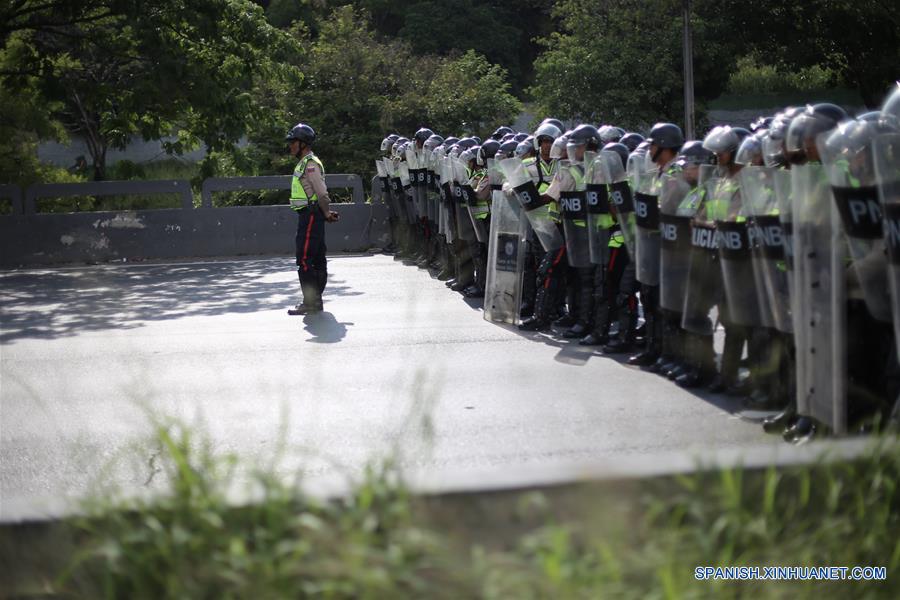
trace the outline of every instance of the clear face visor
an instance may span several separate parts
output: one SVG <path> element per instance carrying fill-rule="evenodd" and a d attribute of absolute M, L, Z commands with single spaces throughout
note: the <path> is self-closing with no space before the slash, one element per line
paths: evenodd
<path fill-rule="evenodd" d="M 567 159 L 572 163 L 583 163 L 586 149 L 586 143 L 578 143 L 568 142 L 566 146 Z"/>
<path fill-rule="evenodd" d="M 392 146 L 392 141 L 388 138 L 386 138 L 382 141 L 380 150 L 383 154 L 384 153 L 390 150 Z"/>
<path fill-rule="evenodd" d="M 561 159 L 565 158 L 567 152 L 566 148 L 567 144 L 567 140 L 561 136 L 555 140 L 551 148 L 550 153 L 550 159 Z"/>
<path fill-rule="evenodd" d="M 773 167 L 782 166 L 785 162 L 783 142 L 780 132 L 773 135 L 771 131 L 763 137 L 762 144 L 762 152 L 764 164 L 768 167 Z"/>
<path fill-rule="evenodd" d="M 736 154 L 734 160 L 736 164 L 747 166 L 756 165 L 758 166 L 763 164 L 762 151 L 762 147 L 758 138 L 754 136 L 749 136 L 743 141 Z"/>

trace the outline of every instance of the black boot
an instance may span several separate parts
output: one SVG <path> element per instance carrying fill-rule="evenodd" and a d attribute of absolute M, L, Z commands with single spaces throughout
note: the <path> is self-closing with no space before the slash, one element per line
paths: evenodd
<path fill-rule="evenodd" d="M 546 331 L 550 326 L 549 316 L 551 296 L 544 287 L 540 287 L 537 292 L 535 302 L 535 311 L 533 316 L 523 321 L 518 327 L 521 331 Z"/>

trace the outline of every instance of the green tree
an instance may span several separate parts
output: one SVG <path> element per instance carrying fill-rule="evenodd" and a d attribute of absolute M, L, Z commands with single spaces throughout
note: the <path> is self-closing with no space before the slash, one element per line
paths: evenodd
<path fill-rule="evenodd" d="M 175 154 L 202 142 L 210 152 L 228 150 L 251 129 L 259 114 L 252 90 L 264 79 L 301 81 L 294 56 L 300 51 L 292 37 L 267 23 L 261 7 L 248 0 L 145 0 L 122 15 L 109 15 L 104 7 L 93 7 L 99 17 L 63 27 L 28 31 L 34 50 L 16 71 L 6 73 L 3 80 L 14 82 L 23 76 L 37 76 L 46 97 L 63 104 L 57 115 L 69 130 L 85 137 L 98 179 L 104 177 L 107 151 L 110 147 L 123 148 L 133 135 L 155 140 L 177 131 L 178 139 L 166 148 Z"/>
<path fill-rule="evenodd" d="M 443 60 L 427 90 L 427 110 L 428 122 L 432 127 L 442 131 L 460 131 L 485 136 L 500 124 L 509 124 L 522 111 L 522 105 L 509 91 L 506 71 L 502 67 L 489 63 L 486 58 L 470 50 L 461 56 Z"/>

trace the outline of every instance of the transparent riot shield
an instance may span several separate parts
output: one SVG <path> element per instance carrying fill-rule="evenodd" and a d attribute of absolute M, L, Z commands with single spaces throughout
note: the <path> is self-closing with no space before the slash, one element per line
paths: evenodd
<path fill-rule="evenodd" d="M 413 190 L 411 183 L 411 177 L 407 163 L 401 161 L 398 166 L 400 181 L 402 185 L 401 197 L 405 203 L 407 216 L 409 224 L 413 225 L 417 223 L 418 219 L 418 215 Z"/>
<path fill-rule="evenodd" d="M 552 220 L 547 209 L 547 205 L 543 202 L 534 182 L 519 158 L 508 158 L 500 161 L 499 166 L 513 190 L 518 200 L 525 211 L 525 215 L 545 252 L 548 252 L 559 249 L 565 242 L 556 223 Z"/>
<path fill-rule="evenodd" d="M 888 256 L 888 275 L 891 298 L 891 306 L 896 340 L 900 340 L 900 134 L 890 134 L 877 137 L 873 142 L 873 153 L 876 171 L 877 190 L 883 213 L 883 230 Z"/>
<path fill-rule="evenodd" d="M 784 236 L 775 187 L 775 168 L 761 166 L 746 166 L 739 172 L 744 206 L 750 216 L 748 235 L 750 244 L 761 320 L 766 327 L 773 327 L 784 333 L 792 333 L 788 274 L 785 256 Z"/>
<path fill-rule="evenodd" d="M 664 174 L 659 181 L 660 235 L 660 305 L 667 310 L 680 313 L 683 309 L 687 284 L 691 245 L 691 217 L 678 215 L 678 210 L 683 200 L 691 190 L 692 186 L 685 180 L 683 171 L 671 174 Z"/>
<path fill-rule="evenodd" d="M 882 212 L 878 197 L 871 141 L 877 133 L 876 124 L 869 122 L 849 121 L 819 142 L 820 154 L 830 182 L 834 199 L 847 241 L 852 260 L 851 267 L 862 291 L 868 310 L 875 319 L 887 323 L 892 321 L 891 300 L 887 278 L 887 255 L 882 228 Z"/>
<path fill-rule="evenodd" d="M 573 163 L 567 160 L 561 160 L 557 173 L 560 186 L 560 196 L 559 203 L 561 219 L 563 224 L 569 265 L 576 268 L 590 267 L 590 251 L 589 236 L 587 224 L 587 206 L 583 170 L 580 163 Z"/>
<path fill-rule="evenodd" d="M 395 219 L 398 215 L 390 188 L 390 182 L 384 162 L 385 159 L 376 159 L 375 164 L 378 179 L 381 183 L 383 192 L 382 197 L 383 203 L 387 205 L 391 214 Z"/>
<path fill-rule="evenodd" d="M 722 269 L 719 263 L 718 236 L 713 220 L 708 215 L 708 202 L 712 191 L 718 184 L 719 178 L 710 177 L 703 182 L 706 200 L 697 210 L 691 222 L 691 231 L 687 281 L 682 312 L 682 326 L 685 330 L 702 335 L 712 335 L 715 330 L 716 307 L 723 297 Z"/>
<path fill-rule="evenodd" d="M 613 158 L 619 161 L 618 157 L 612 157 L 601 152 L 590 160 L 585 156 L 585 181 L 587 208 L 587 222 L 589 237 L 590 263 L 597 265 L 607 265 L 609 258 L 609 242 L 614 222 L 610 209 L 610 203 L 608 186 L 611 182 L 607 180 L 610 168 L 600 163 Z"/>
<path fill-rule="evenodd" d="M 787 322 L 788 329 L 782 329 L 786 333 L 793 333 L 795 338 L 803 333 L 797 332 L 794 326 L 796 318 L 799 299 L 796 289 L 797 283 L 797 277 L 795 272 L 793 196 L 791 185 L 791 177 L 789 169 L 773 168 L 772 177 L 776 199 L 777 213 L 782 230 L 782 238 L 784 257 L 783 264 L 778 265 L 785 273 L 786 284 L 789 301 L 787 305 L 790 318 Z"/>
<path fill-rule="evenodd" d="M 488 209 L 484 202 L 479 200 L 477 196 L 476 190 L 481 184 L 481 178 L 475 176 L 467 177 L 467 171 L 462 161 L 458 161 L 462 166 L 462 170 L 461 177 L 465 177 L 462 187 L 463 196 L 465 203 L 465 207 L 472 225 L 476 240 L 480 243 L 488 244 L 489 233 L 485 226 L 485 220 L 482 215 L 486 213 Z"/>
<path fill-rule="evenodd" d="M 876 168 L 876 179 L 879 198 L 883 213 L 883 233 L 888 256 L 888 277 L 891 294 L 891 303 L 895 341 L 895 356 L 897 356 L 896 345 L 900 337 L 900 134 L 884 134 L 873 141 L 873 155 Z M 895 424 L 900 417 L 900 398 L 896 398 L 891 418 Z"/>
<path fill-rule="evenodd" d="M 601 151 L 600 156 L 603 160 L 598 164 L 604 172 L 604 176 L 609 183 L 608 185 L 610 208 L 620 228 L 629 256 L 633 259 L 635 255 L 636 235 L 636 223 L 632 189 L 626 169 L 617 153 L 610 151 Z M 632 162 L 631 157 L 628 162 Z"/>
<path fill-rule="evenodd" d="M 795 326 L 804 329 L 804 334 L 796 343 L 798 377 L 797 404 L 799 413 L 811 416 L 829 426 L 838 433 L 846 432 L 846 289 L 844 261 L 846 256 L 846 246 L 825 170 L 820 163 L 792 167 L 791 174 L 794 209 L 794 236 L 795 268 L 798 284 L 800 318 L 795 318 Z M 806 371 L 801 378 L 800 370 Z"/>
<path fill-rule="evenodd" d="M 422 162 L 424 157 L 421 151 L 417 149 L 415 143 L 409 143 L 406 148 L 406 161 L 408 168 L 410 179 L 412 195 L 415 204 L 416 214 L 418 219 L 427 218 L 427 211 L 425 191 L 425 173 Z"/>
<path fill-rule="evenodd" d="M 403 188 L 399 170 L 399 163 L 392 159 L 386 157 L 383 161 L 388 176 L 390 185 L 389 188 L 392 201 L 394 204 L 397 214 L 401 221 L 408 223 L 407 210 Z"/>
<path fill-rule="evenodd" d="M 452 182 L 452 169 L 450 156 L 441 156 L 438 162 L 439 177 L 440 209 L 441 214 L 444 225 L 444 232 L 448 242 L 453 242 L 458 236 L 455 221 L 455 211 L 453 199 Z"/>
<path fill-rule="evenodd" d="M 658 190 L 655 189 L 655 172 L 638 172 L 636 179 L 637 185 L 634 196 L 634 206 L 636 229 L 635 259 L 637 280 L 643 284 L 651 286 L 659 285 L 660 243 Z"/>
<path fill-rule="evenodd" d="M 484 318 L 489 321 L 514 324 L 518 321 L 522 294 L 527 233 L 527 219 L 521 205 L 513 194 L 507 195 L 500 189 L 502 182 L 502 174 L 493 159 L 487 159 L 488 176 L 492 187 L 491 224 L 489 237 L 488 254 L 484 307 Z"/>
<path fill-rule="evenodd" d="M 748 234 L 747 220 L 743 213 L 741 192 L 739 180 L 734 176 L 724 176 L 719 181 L 710 199 L 716 208 L 716 226 L 719 238 L 720 263 L 723 271 L 723 282 L 729 317 L 735 323 L 747 326 L 758 326 L 762 324 L 760 314 Z"/>
<path fill-rule="evenodd" d="M 456 221 L 458 237 L 463 240 L 469 242 L 473 242 L 477 240 L 471 217 L 470 218 L 464 191 L 464 185 L 467 185 L 469 180 L 466 167 L 464 163 L 458 159 L 450 158 L 453 177 L 454 209 Z"/>

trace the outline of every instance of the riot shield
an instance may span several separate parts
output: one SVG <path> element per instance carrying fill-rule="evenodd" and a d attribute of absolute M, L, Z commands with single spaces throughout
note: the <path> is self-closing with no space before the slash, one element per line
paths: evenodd
<path fill-rule="evenodd" d="M 465 203 L 465 207 L 472 225 L 476 240 L 480 243 L 488 244 L 489 233 L 485 227 L 485 220 L 479 216 L 487 212 L 487 208 L 483 204 L 479 206 L 479 201 L 476 194 L 476 189 L 480 184 L 480 180 L 474 176 L 468 177 L 466 168 L 462 161 L 456 161 L 462 168 L 460 175 L 462 183 L 462 192 Z"/>
<path fill-rule="evenodd" d="M 524 210 L 527 218 L 544 251 L 548 252 L 559 249 L 565 243 L 557 225 L 550 217 L 543 202 L 534 182 L 519 158 L 508 158 L 500 161 L 499 165 L 507 180 Z"/>
<path fill-rule="evenodd" d="M 784 333 L 792 333 L 788 274 L 786 266 L 783 227 L 780 219 L 775 184 L 775 168 L 760 166 L 746 166 L 739 172 L 744 206 L 750 216 L 748 235 L 756 284 L 757 299 L 760 309 L 760 316 L 764 326 L 773 327 Z"/>
<path fill-rule="evenodd" d="M 399 216 L 394 202 L 390 187 L 390 182 L 384 161 L 385 159 L 376 159 L 375 164 L 378 178 L 381 183 L 383 191 L 382 197 L 382 201 L 388 206 L 391 216 L 395 218 Z"/>
<path fill-rule="evenodd" d="M 444 226 L 444 231 L 447 238 L 448 242 L 453 242 L 458 236 L 455 220 L 454 198 L 452 186 L 453 173 L 452 171 L 451 158 L 447 156 L 442 156 L 439 161 L 438 166 L 440 173 L 440 209 Z"/>
<path fill-rule="evenodd" d="M 776 199 L 777 213 L 781 227 L 784 258 L 783 264 L 777 265 L 784 271 L 789 301 L 787 306 L 790 317 L 787 322 L 788 329 L 782 329 L 786 333 L 793 333 L 795 338 L 803 333 L 796 330 L 795 323 L 799 298 L 796 290 L 797 280 L 795 269 L 795 262 L 793 226 L 794 217 L 790 170 L 775 167 L 772 176 Z"/>
<path fill-rule="evenodd" d="M 589 161 L 586 159 L 585 183 L 587 207 L 587 222 L 589 238 L 590 262 L 596 265 L 607 265 L 609 258 L 609 242 L 614 222 L 610 209 L 610 202 L 608 186 L 611 182 L 607 180 L 610 168 L 600 163 L 610 159 L 609 153 L 601 153 Z"/>
<path fill-rule="evenodd" d="M 590 248 L 587 224 L 587 206 L 582 166 L 567 160 L 560 161 L 557 176 L 560 186 L 560 197 L 559 201 L 560 213 L 563 225 L 569 265 L 576 268 L 590 267 Z"/>
<path fill-rule="evenodd" d="M 851 121 L 844 124 L 819 143 L 820 154 L 830 182 L 835 203 L 842 222 L 852 260 L 851 266 L 862 290 L 868 310 L 875 319 L 887 323 L 892 321 L 891 301 L 887 277 L 887 256 L 882 228 L 882 213 L 877 191 L 874 164 L 870 142 L 878 131 L 872 122 Z"/>
<path fill-rule="evenodd" d="M 896 340 L 900 340 L 900 134 L 888 134 L 877 137 L 873 142 L 873 153 L 875 165 L 877 189 L 883 213 L 883 234 L 888 255 L 888 275 L 891 297 L 891 306 Z"/>
<path fill-rule="evenodd" d="M 739 181 L 735 176 L 726 176 L 719 180 L 711 198 L 716 208 L 716 226 L 719 238 L 720 263 L 723 271 L 723 282 L 729 315 L 732 321 L 738 324 L 748 326 L 761 326 L 761 320 L 748 235 L 747 221 L 742 209 L 742 198 Z"/>
<path fill-rule="evenodd" d="M 637 280 L 643 284 L 651 286 L 659 285 L 660 245 L 660 234 L 659 203 L 658 192 L 655 188 L 655 173 L 650 171 L 636 173 L 636 181 L 637 185 L 634 196 L 634 205 L 636 229 L 635 259 Z"/>
<path fill-rule="evenodd" d="M 401 196 L 405 204 L 409 224 L 413 225 L 417 223 L 418 219 L 417 208 L 414 195 L 413 188 L 411 184 L 411 177 L 408 165 L 404 162 L 400 162 L 398 166 L 399 175 L 402 186 Z"/>
<path fill-rule="evenodd" d="M 691 190 L 691 186 L 684 178 L 683 171 L 672 174 L 664 174 L 659 180 L 660 234 L 660 305 L 665 309 L 680 313 L 683 309 L 689 269 L 691 244 L 691 217 L 677 215 L 682 201 Z"/>
<path fill-rule="evenodd" d="M 714 223 L 708 215 L 708 204 L 702 204 L 691 221 L 691 231 L 687 281 L 682 311 L 682 329 L 701 335 L 712 335 L 715 330 L 715 309 L 723 296 L 722 281 L 722 270 L 719 263 L 718 238 Z M 720 178 L 710 177 L 702 183 L 707 199 L 718 184 Z"/>
<path fill-rule="evenodd" d="M 636 231 L 636 223 L 632 189 L 627 172 L 618 154 L 612 151 L 601 151 L 600 156 L 603 160 L 599 164 L 604 173 L 603 177 L 608 181 L 610 209 L 619 226 L 630 257 L 635 257 Z M 629 157 L 629 162 L 633 161 Z"/>
<path fill-rule="evenodd" d="M 464 163 L 458 159 L 450 158 L 453 177 L 454 207 L 458 235 L 460 239 L 469 242 L 473 242 L 477 240 L 471 217 L 470 218 L 463 186 L 467 185 L 469 180 L 466 167 Z"/>
<path fill-rule="evenodd" d="M 806 331 L 796 345 L 798 377 L 798 413 L 810 416 L 828 425 L 839 434 L 846 430 L 846 325 L 845 268 L 846 246 L 825 170 L 821 164 L 792 166 L 791 173 L 795 232 L 794 237 L 795 265 L 800 301 L 797 306 L 801 318 L 795 320 L 795 329 L 798 325 Z"/>
<path fill-rule="evenodd" d="M 427 212 L 425 193 L 425 172 L 422 163 L 423 156 L 414 143 L 409 143 L 406 148 L 406 161 L 408 168 L 411 184 L 412 197 L 415 204 L 416 214 L 419 219 L 426 218 Z"/>
<path fill-rule="evenodd" d="M 501 191 L 502 174 L 493 159 L 487 159 L 488 176 L 492 187 L 491 223 L 488 248 L 488 257 L 484 304 L 484 318 L 489 321 L 502 322 L 514 324 L 518 321 L 521 302 L 526 249 L 527 221 L 522 206 L 512 194 L 508 196 Z"/>

